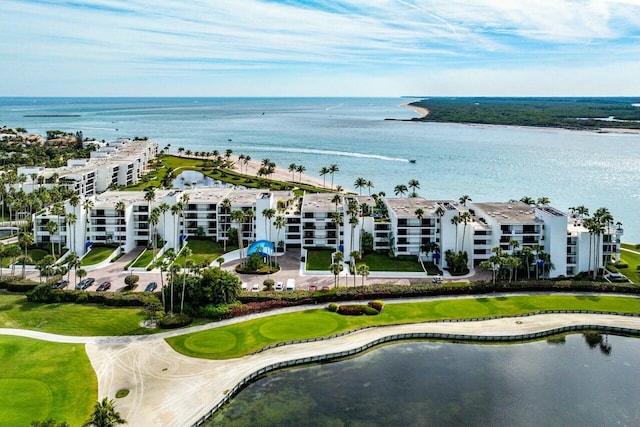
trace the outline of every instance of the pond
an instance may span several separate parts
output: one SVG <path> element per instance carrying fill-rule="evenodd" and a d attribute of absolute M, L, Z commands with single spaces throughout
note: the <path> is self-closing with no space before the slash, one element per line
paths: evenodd
<path fill-rule="evenodd" d="M 187 170 L 182 172 L 176 177 L 172 183 L 172 188 L 184 189 L 204 187 L 219 188 L 229 188 L 228 184 L 206 176 L 200 172 L 191 170 Z"/>
<path fill-rule="evenodd" d="M 555 340 L 503 345 L 465 344 L 442 342 L 408 342 L 379 347 L 352 359 L 282 371 L 268 376 L 250 385 L 219 412 L 206 426 L 272 426 L 276 425 L 307 426 L 539 426 L 639 426 L 640 419 L 640 339 L 591 333 L 569 335 Z"/>

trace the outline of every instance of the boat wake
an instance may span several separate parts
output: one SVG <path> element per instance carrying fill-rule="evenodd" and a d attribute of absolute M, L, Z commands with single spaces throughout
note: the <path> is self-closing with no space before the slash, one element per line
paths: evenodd
<path fill-rule="evenodd" d="M 366 158 L 389 161 L 409 163 L 409 160 L 405 158 L 399 158 L 373 154 L 340 151 L 336 150 L 331 150 L 311 149 L 287 147 L 248 146 L 246 147 L 238 147 L 238 149 L 253 150 L 263 152 L 267 151 L 276 152 L 288 152 L 293 153 L 316 154 L 362 158 Z"/>

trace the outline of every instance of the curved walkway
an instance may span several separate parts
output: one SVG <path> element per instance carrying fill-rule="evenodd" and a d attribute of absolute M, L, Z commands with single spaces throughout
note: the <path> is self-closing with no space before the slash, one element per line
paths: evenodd
<path fill-rule="evenodd" d="M 125 388 L 130 390 L 129 396 L 117 400 L 117 408 L 130 425 L 185 426 L 194 424 L 227 396 L 240 382 L 257 372 L 276 364 L 356 350 L 373 342 L 393 335 L 410 333 L 459 334 L 486 337 L 499 337 L 540 333 L 562 327 L 593 325 L 603 327 L 622 328 L 640 331 L 640 317 L 622 316 L 603 314 L 541 314 L 524 317 L 454 322 L 431 322 L 371 328 L 320 341 L 286 345 L 236 359 L 222 360 L 210 360 L 187 357 L 174 351 L 166 342 L 165 338 L 256 318 L 287 312 L 309 310 L 310 306 L 296 306 L 184 329 L 146 336 L 104 337 L 71 337 L 26 330 L 0 329 L 0 334 L 14 335 L 67 343 L 85 343 L 87 353 L 98 378 L 98 396 L 113 398 L 118 390 Z M 388 300 L 387 304 L 433 300 L 429 298 Z M 468 295 L 440 298 L 468 298 Z M 513 294 L 495 294 L 494 297 Z"/>

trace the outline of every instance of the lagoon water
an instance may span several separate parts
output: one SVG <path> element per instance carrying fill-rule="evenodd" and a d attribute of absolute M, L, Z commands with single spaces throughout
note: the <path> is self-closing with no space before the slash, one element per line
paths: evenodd
<path fill-rule="evenodd" d="M 391 121 L 384 118 L 407 119 L 417 116 L 415 112 L 400 106 L 412 100 L 394 98 L 0 98 L 0 117 L 3 125 L 26 128 L 33 133 L 44 133 L 48 130 L 82 131 L 85 136 L 108 140 L 118 137 L 146 136 L 159 142 L 161 148 L 170 143 L 173 152 L 180 147 L 194 151 L 232 150 L 259 160 L 267 158 L 286 168 L 290 163 L 304 164 L 307 173 L 318 176 L 321 167 L 336 163 L 340 169 L 334 178 L 337 184 L 351 189 L 357 176 L 373 181 L 373 192 L 383 191 L 392 196 L 395 186 L 416 178 L 422 184 L 418 194 L 428 198 L 456 198 L 468 193 L 474 201 L 506 201 L 527 195 L 533 197 L 548 196 L 554 206 L 562 210 L 582 204 L 594 211 L 603 205 L 610 209 L 616 221 L 622 221 L 625 231 L 623 241 L 640 243 L 640 135 L 606 134 L 568 130 Z M 32 117 L 43 115 L 67 115 L 67 117 Z"/>
<path fill-rule="evenodd" d="M 461 344 L 434 342 L 416 342 L 396 344 L 378 348 L 359 356 L 338 362 L 293 369 L 270 375 L 250 385 L 218 413 L 206 426 L 246 427 L 271 426 L 476 426 L 508 427 L 529 426 L 640 426 L 640 339 L 615 336 L 605 337 L 611 347 L 608 355 L 604 353 L 592 334 L 590 341 L 581 334 L 573 334 L 560 341 L 497 345 Z"/>

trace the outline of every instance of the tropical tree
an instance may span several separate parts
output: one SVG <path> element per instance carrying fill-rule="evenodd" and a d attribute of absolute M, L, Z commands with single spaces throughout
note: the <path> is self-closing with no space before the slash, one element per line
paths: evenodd
<path fill-rule="evenodd" d="M 324 166 L 320 169 L 319 175 L 323 177 L 323 188 L 326 188 L 326 175 L 330 173 L 330 171 L 328 167 Z"/>
<path fill-rule="evenodd" d="M 332 201 L 335 205 L 335 211 L 338 211 L 338 206 L 341 202 L 342 204 L 342 198 L 340 194 L 336 193 L 332 198 Z"/>
<path fill-rule="evenodd" d="M 411 179 L 408 183 L 408 188 L 410 188 L 412 190 L 410 194 L 410 197 L 418 197 L 418 195 L 416 191 L 418 189 L 420 189 L 420 185 L 419 181 L 415 179 Z"/>
<path fill-rule="evenodd" d="M 520 200 L 522 202 L 527 204 L 531 206 L 536 204 L 535 199 L 534 199 L 531 197 L 527 196 L 523 196 Z"/>
<path fill-rule="evenodd" d="M 472 222 L 472 217 L 470 213 L 471 212 L 465 211 L 460 216 L 460 220 L 463 225 L 463 233 L 461 245 L 461 251 L 464 251 L 464 247 L 466 230 L 468 223 Z"/>
<path fill-rule="evenodd" d="M 288 171 L 292 173 L 292 181 L 295 181 L 295 173 L 297 170 L 297 166 L 295 163 L 291 163 L 288 168 Z"/>
<path fill-rule="evenodd" d="M 69 213 L 65 215 L 67 227 L 67 234 L 69 237 L 69 248 L 75 255 L 75 233 L 74 226 L 77 222 L 78 218 L 75 213 Z"/>
<path fill-rule="evenodd" d="M 350 253 L 350 262 L 351 268 L 353 272 L 354 284 L 354 288 L 356 285 L 356 278 L 357 274 L 356 265 L 356 261 L 360 256 L 360 252 L 357 250 L 352 250 Z"/>
<path fill-rule="evenodd" d="M 229 228 L 229 222 L 230 218 L 229 215 L 231 207 L 231 201 L 227 198 L 222 200 L 220 206 L 221 210 L 221 214 L 223 214 L 223 218 L 225 218 L 225 221 L 223 221 L 223 227 L 224 237 L 223 241 L 224 251 L 226 252 L 227 243 L 228 237 L 227 233 Z"/>
<path fill-rule="evenodd" d="M 539 197 L 536 202 L 536 205 L 541 206 L 548 206 L 550 203 L 550 199 L 547 197 L 545 196 L 541 196 L 543 197 Z"/>
<path fill-rule="evenodd" d="M 51 208 L 51 213 L 56 216 L 57 226 L 58 224 L 57 233 L 58 231 L 59 249 L 59 253 L 62 254 L 62 239 L 61 232 L 62 228 L 61 223 L 61 219 L 66 213 L 63 204 L 59 202 L 54 204 Z"/>
<path fill-rule="evenodd" d="M 369 180 L 366 182 L 366 186 L 368 189 L 368 193 L 371 197 L 371 188 L 375 187 L 374 186 L 373 182 Z"/>
<path fill-rule="evenodd" d="M 99 402 L 94 405 L 94 410 L 89 419 L 84 425 L 86 427 L 112 427 L 127 423 L 127 421 L 121 417 L 120 413 L 115 410 L 115 402 L 105 397 Z"/>
<path fill-rule="evenodd" d="M 280 237 L 280 230 L 284 228 L 286 224 L 286 220 L 284 216 L 279 215 L 275 217 L 274 223 L 274 227 L 275 227 L 277 231 L 276 246 L 279 245 L 280 240 L 279 235 Z"/>
<path fill-rule="evenodd" d="M 395 185 L 394 192 L 397 197 L 398 195 L 402 197 L 403 195 L 407 193 L 408 189 L 406 185 L 403 184 Z"/>
<path fill-rule="evenodd" d="M 455 236 L 456 234 L 455 241 L 455 252 L 457 252 L 458 242 L 458 227 L 461 222 L 462 222 L 461 217 L 460 215 L 456 215 L 451 218 L 451 223 L 456 226 L 455 227 Z"/>
<path fill-rule="evenodd" d="M 367 185 L 367 181 L 365 178 L 359 177 L 355 180 L 354 185 L 354 187 L 359 190 L 359 195 L 361 195 L 362 188 L 366 186 Z"/>
<path fill-rule="evenodd" d="M 438 218 L 439 222 L 439 229 L 440 239 L 439 237 L 440 246 L 442 246 L 443 240 L 442 241 L 443 229 L 442 218 L 445 214 L 446 211 L 444 207 L 440 204 L 439 203 L 437 208 L 435 212 Z M 442 260 L 440 257 L 440 266 L 442 266 Z"/>
<path fill-rule="evenodd" d="M 15 245 L 10 245 L 6 247 L 5 252 L 5 256 L 6 256 L 10 259 L 11 267 L 11 275 L 14 276 L 15 274 L 15 270 L 16 260 L 22 253 L 22 252 L 19 246 Z"/>
<path fill-rule="evenodd" d="M 183 205 L 180 201 L 171 206 L 171 214 L 173 215 L 174 221 L 175 243 L 175 250 L 180 251 L 181 247 L 179 228 L 179 223 L 180 215 L 183 210 Z"/>
<path fill-rule="evenodd" d="M 306 167 L 303 165 L 297 165 L 296 170 L 299 174 L 299 182 L 301 182 L 301 177 L 302 173 L 306 171 Z"/>
<path fill-rule="evenodd" d="M 466 203 L 469 201 L 473 201 L 472 200 L 470 196 L 465 194 L 459 198 L 459 203 L 466 207 Z"/>
<path fill-rule="evenodd" d="M 50 241 L 51 245 L 51 252 L 54 256 L 55 255 L 55 251 L 54 240 L 53 238 L 55 234 L 58 230 L 59 228 L 57 223 L 51 220 L 46 223 L 45 228 L 45 229 L 49 234 Z"/>
<path fill-rule="evenodd" d="M 329 173 L 331 176 L 331 188 L 333 189 L 334 178 L 334 174 L 339 171 L 339 169 L 338 165 L 334 164 L 333 164 L 329 166 Z"/>
<path fill-rule="evenodd" d="M 334 276 L 334 287 L 337 287 L 338 279 L 338 275 L 342 272 L 343 268 L 342 264 L 335 262 L 329 266 L 330 273 L 331 272 Z"/>
<path fill-rule="evenodd" d="M 147 211 L 149 216 L 151 213 L 151 206 L 154 200 L 155 200 L 156 194 L 155 188 L 150 186 L 150 187 L 145 188 L 144 193 L 144 200 L 147 201 L 148 205 L 148 209 Z M 150 221 L 148 221 L 148 243 L 150 244 L 151 243 L 152 235 L 152 226 Z"/>
<path fill-rule="evenodd" d="M 341 241 L 340 236 L 340 228 L 343 221 L 343 216 L 342 212 L 335 211 L 337 212 L 332 212 L 331 217 L 331 222 L 335 225 L 336 229 L 336 249 L 338 249 Z"/>
<path fill-rule="evenodd" d="M 362 279 L 362 286 L 364 286 L 364 281 L 366 277 L 370 274 L 370 271 L 369 266 L 363 263 L 361 263 L 357 265 L 356 269 L 357 273 L 361 275 Z"/>
<path fill-rule="evenodd" d="M 151 231 L 151 237 L 153 256 L 154 260 L 156 255 L 157 249 L 157 234 L 156 227 L 159 222 L 160 213 L 158 208 L 153 208 L 148 216 L 148 220 Z"/>
<path fill-rule="evenodd" d="M 182 276 L 183 280 L 182 293 L 180 310 L 180 314 L 183 314 L 184 301 L 186 281 L 186 277 L 190 269 L 193 265 L 193 260 L 189 259 L 193 254 L 193 251 L 187 246 L 181 251 L 180 255 L 184 260 L 184 264 L 186 272 L 183 272 Z"/>
<path fill-rule="evenodd" d="M 238 231 L 237 234 L 239 253 L 240 259 L 243 260 L 243 254 L 242 249 L 243 251 L 242 232 L 242 225 L 246 219 L 244 211 L 239 209 L 231 212 L 230 219 L 236 223 Z"/>

